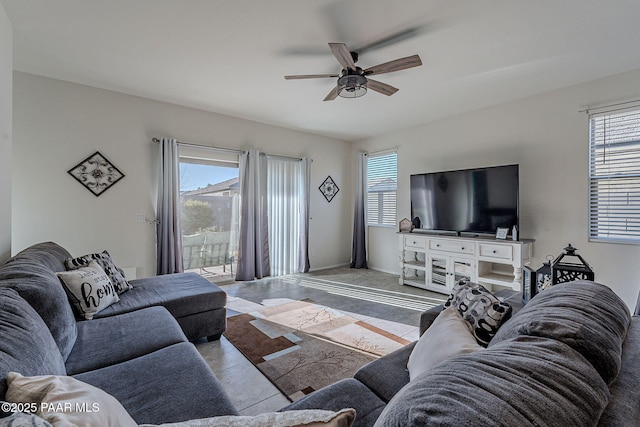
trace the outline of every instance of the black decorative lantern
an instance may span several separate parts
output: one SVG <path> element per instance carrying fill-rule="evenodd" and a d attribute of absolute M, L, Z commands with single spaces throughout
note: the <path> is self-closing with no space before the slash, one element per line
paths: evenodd
<path fill-rule="evenodd" d="M 555 259 L 551 264 L 552 286 L 560 283 L 578 280 L 594 280 L 594 272 L 587 262 L 578 254 L 576 253 L 577 249 L 570 244 L 564 248 L 564 252 Z M 565 259 L 565 257 L 573 257 L 575 261 Z"/>
<path fill-rule="evenodd" d="M 551 266 L 553 257 L 549 254 L 547 257 L 547 262 L 544 262 L 542 267 L 536 270 L 536 288 L 535 286 L 536 294 L 552 286 L 552 270 Z"/>

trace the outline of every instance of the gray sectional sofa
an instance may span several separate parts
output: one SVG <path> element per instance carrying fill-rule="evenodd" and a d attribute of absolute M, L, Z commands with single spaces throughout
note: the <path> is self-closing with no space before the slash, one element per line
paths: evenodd
<path fill-rule="evenodd" d="M 537 295 L 523 308 L 517 293 L 506 300 L 513 306 L 513 316 L 500 328 L 485 350 L 455 356 L 410 381 L 406 365 L 415 343 L 364 366 L 355 374 L 281 409 L 356 409 L 355 427 L 433 425 L 639 426 L 640 420 L 640 315 L 631 315 L 623 302 L 607 286 L 585 281 L 557 285 Z M 196 285 L 171 293 L 190 277 L 178 276 L 133 281 L 134 290 L 123 293 L 122 304 L 89 321 L 76 321 L 55 272 L 64 268 L 62 262 L 69 254 L 59 246 L 48 242 L 26 249 L 0 268 L 0 400 L 5 399 L 7 371 L 15 371 L 27 376 L 51 374 L 68 375 L 99 388 L 114 396 L 137 422 L 156 424 L 237 413 L 235 408 L 204 360 L 189 341 L 189 337 L 218 336 L 220 325 L 203 314 L 224 311 L 224 295 L 210 295 Z M 438 307 L 422 313 L 421 334 L 429 329 L 443 307 Z M 128 300 L 123 297 L 137 289 L 142 293 Z M 173 284 L 162 287 L 163 279 Z"/>
<path fill-rule="evenodd" d="M 453 357 L 410 381 L 406 363 L 416 343 L 409 345 L 361 368 L 354 376 L 317 391 L 283 409 L 303 409 L 317 407 L 334 410 L 344 407 L 356 408 L 355 426 L 421 426 L 426 425 L 451 426 L 474 425 L 509 426 L 640 426 L 640 388 L 636 385 L 640 374 L 640 315 L 631 316 L 625 304 L 606 286 L 592 282 L 578 281 L 557 285 L 539 294 L 523 308 L 518 294 L 509 299 L 514 307 L 514 316 L 503 324 L 486 349 Z M 421 332 L 425 331 L 444 307 L 440 306 L 422 314 Z"/>
<path fill-rule="evenodd" d="M 55 272 L 65 270 L 64 260 L 72 255 L 59 245 L 50 242 L 35 245 L 19 253 L 0 268 L 0 400 L 4 400 L 7 389 L 6 376 L 11 370 L 25 376 L 46 375 L 68 375 L 99 388 L 114 396 L 137 422 L 155 424 L 221 415 L 233 415 L 237 412 L 207 364 L 189 340 L 204 337 L 218 338 L 226 326 L 226 294 L 216 286 L 196 275 L 180 274 L 131 281 L 133 289 L 121 294 L 121 300 L 100 313 L 92 320 L 77 320 L 72 311 L 65 292 Z"/>

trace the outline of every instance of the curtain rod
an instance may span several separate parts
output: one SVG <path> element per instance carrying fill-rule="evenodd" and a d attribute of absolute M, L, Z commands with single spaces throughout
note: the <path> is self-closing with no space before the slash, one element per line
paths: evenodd
<path fill-rule="evenodd" d="M 215 147 L 183 142 L 177 141 L 177 144 L 182 146 L 194 148 L 201 148 L 215 150 L 220 151 L 231 152 L 241 154 L 246 152 L 246 150 L 241 150 L 219 147 Z M 275 155 L 264 153 L 269 157 L 290 160 L 302 161 L 302 158 L 285 156 L 279 155 Z M 160 139 L 153 137 L 152 142 L 160 143 Z"/>
<path fill-rule="evenodd" d="M 220 147 L 216 147 L 203 145 L 198 144 L 188 143 L 177 141 L 177 144 L 182 146 L 201 149 L 209 149 L 213 150 L 229 152 L 241 154 L 246 152 L 246 150 L 240 150 Z M 161 140 L 157 138 L 152 138 L 152 142 L 160 143 Z"/>
<path fill-rule="evenodd" d="M 365 152 L 364 154 L 368 156 L 369 156 L 376 155 L 374 156 L 381 155 L 395 152 L 396 153 L 397 153 L 399 146 L 397 146 L 390 148 L 376 151 L 372 152 Z"/>
<path fill-rule="evenodd" d="M 622 106 L 626 106 L 629 104 L 636 104 L 640 103 L 640 99 L 636 99 L 634 100 L 633 100 L 622 102 L 605 105 L 585 108 L 586 109 L 579 110 L 580 113 L 585 113 L 590 114 L 591 111 L 605 109 L 615 107 L 621 107 L 623 108 L 614 109 L 610 111 L 615 111 L 626 108 Z"/>
<path fill-rule="evenodd" d="M 275 158 L 280 159 L 287 160 L 302 161 L 303 159 L 304 158 L 293 157 L 278 155 L 266 154 L 267 157 Z M 311 161 L 313 161 L 312 158 Z"/>

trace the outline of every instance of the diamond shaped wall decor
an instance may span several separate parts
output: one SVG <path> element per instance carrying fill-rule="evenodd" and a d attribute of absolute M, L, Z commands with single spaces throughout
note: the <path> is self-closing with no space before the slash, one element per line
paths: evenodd
<path fill-rule="evenodd" d="M 97 197 L 113 185 L 124 177 L 123 173 L 100 153 L 97 150 L 96 152 L 69 170 L 68 173 L 89 190 Z"/>
<path fill-rule="evenodd" d="M 328 202 L 332 202 L 331 201 L 339 191 L 338 187 L 331 177 L 332 176 L 328 176 L 319 188 L 322 193 Z"/>

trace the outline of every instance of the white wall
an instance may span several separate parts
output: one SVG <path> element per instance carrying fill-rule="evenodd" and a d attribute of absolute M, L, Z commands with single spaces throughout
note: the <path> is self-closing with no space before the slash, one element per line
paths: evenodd
<path fill-rule="evenodd" d="M 373 151 L 398 146 L 399 189 L 398 196 L 398 220 L 410 217 L 409 174 L 515 163 L 520 164 L 520 211 L 521 237 L 535 238 L 533 267 L 538 268 L 548 255 L 558 256 L 567 243 L 572 243 L 595 270 L 596 280 L 610 286 L 630 307 L 634 308 L 640 285 L 637 263 L 640 258 L 640 245 L 626 245 L 588 242 L 587 232 L 588 180 L 588 120 L 586 114 L 578 112 L 585 106 L 640 98 L 640 70 L 583 84 L 483 110 L 354 143 L 353 154 L 359 150 Z M 396 229 L 378 229 L 371 229 L 369 236 L 369 267 L 399 273 Z"/>
<path fill-rule="evenodd" d="M 12 26 L 1 3 L 0 6 L 0 264 L 11 256 L 11 192 L 12 150 L 12 70 L 13 66 L 12 33 Z"/>
<path fill-rule="evenodd" d="M 28 74 L 16 72 L 14 76 L 14 93 L 13 232 L 12 240 L 14 253 L 34 243 L 51 240 L 62 245 L 75 255 L 107 249 L 119 266 L 138 266 L 138 277 L 155 274 L 155 229 L 152 225 L 134 222 L 136 214 L 142 213 L 153 219 L 156 194 L 156 168 L 157 144 L 150 141 L 152 137 L 170 136 L 185 142 L 231 148 L 256 148 L 272 154 L 312 157 L 310 243 L 311 267 L 316 268 L 349 263 L 351 222 L 343 220 L 351 215 L 350 162 L 350 145 L 342 141 L 221 115 Z M 66 171 L 95 151 L 99 151 L 125 173 L 125 178 L 97 198 L 72 178 Z M 341 190 L 329 204 L 317 188 L 330 174 Z"/>

